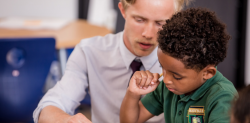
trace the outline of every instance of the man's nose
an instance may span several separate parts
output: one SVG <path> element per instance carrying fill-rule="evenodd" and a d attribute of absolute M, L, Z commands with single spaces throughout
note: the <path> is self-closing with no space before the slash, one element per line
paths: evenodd
<path fill-rule="evenodd" d="M 146 24 L 142 33 L 142 36 L 146 38 L 147 39 L 152 39 L 154 37 L 155 31 L 153 27 L 153 24 L 149 23 L 147 24 Z"/>

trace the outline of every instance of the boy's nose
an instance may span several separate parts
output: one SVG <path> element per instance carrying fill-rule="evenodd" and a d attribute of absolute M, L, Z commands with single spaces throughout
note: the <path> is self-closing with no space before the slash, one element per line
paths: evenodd
<path fill-rule="evenodd" d="M 169 80 L 165 81 L 167 82 L 164 81 L 165 84 L 168 85 L 172 84 L 173 82 Z"/>
<path fill-rule="evenodd" d="M 173 84 L 172 80 L 168 79 L 171 77 L 167 77 L 169 76 L 165 74 L 163 80 L 166 85 L 170 85 Z"/>

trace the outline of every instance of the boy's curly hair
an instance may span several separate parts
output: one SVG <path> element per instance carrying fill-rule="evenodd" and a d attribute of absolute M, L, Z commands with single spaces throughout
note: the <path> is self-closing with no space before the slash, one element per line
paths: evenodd
<path fill-rule="evenodd" d="M 199 8 L 191 8 L 184 11 L 174 14 L 171 19 L 167 20 L 165 25 L 163 25 L 163 29 L 158 32 L 158 36 L 159 48 L 165 53 L 183 62 L 187 69 L 194 69 L 198 71 L 202 70 L 204 68 L 208 65 L 218 65 L 218 63 L 222 62 L 226 56 L 227 51 L 227 47 L 228 41 L 230 37 L 226 32 L 225 28 L 225 24 L 221 23 L 216 17 L 214 12 L 211 12 L 205 9 Z"/>

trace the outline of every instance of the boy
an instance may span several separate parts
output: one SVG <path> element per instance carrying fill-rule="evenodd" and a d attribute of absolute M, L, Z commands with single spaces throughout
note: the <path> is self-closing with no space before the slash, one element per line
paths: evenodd
<path fill-rule="evenodd" d="M 237 92 L 232 83 L 223 76 L 216 68 L 217 64 L 223 61 L 226 56 L 227 44 L 230 37 L 225 31 L 225 25 L 218 21 L 214 13 L 204 9 L 191 8 L 173 15 L 171 19 L 167 20 L 162 30 L 158 32 L 158 37 L 159 47 L 157 53 L 160 64 L 161 64 L 164 78 L 162 82 L 158 82 L 159 76 L 158 72 L 153 74 L 148 71 L 140 71 L 135 73 L 132 78 L 121 106 L 120 117 L 121 122 L 144 122 L 149 118 L 164 112 L 165 122 L 168 123 L 192 123 L 229 122 L 229 116 L 228 111 L 230 108 L 230 103 L 234 96 Z M 140 100 L 140 95 L 148 94 L 145 97 Z"/>

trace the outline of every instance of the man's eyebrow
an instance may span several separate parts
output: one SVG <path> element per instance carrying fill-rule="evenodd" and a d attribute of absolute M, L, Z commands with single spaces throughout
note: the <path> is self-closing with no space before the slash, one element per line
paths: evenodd
<path fill-rule="evenodd" d="M 146 18 L 139 15 L 133 15 L 133 17 L 136 17 L 141 18 L 145 20 L 148 20 Z"/>
<path fill-rule="evenodd" d="M 156 22 L 165 22 L 167 20 L 156 20 Z"/>

